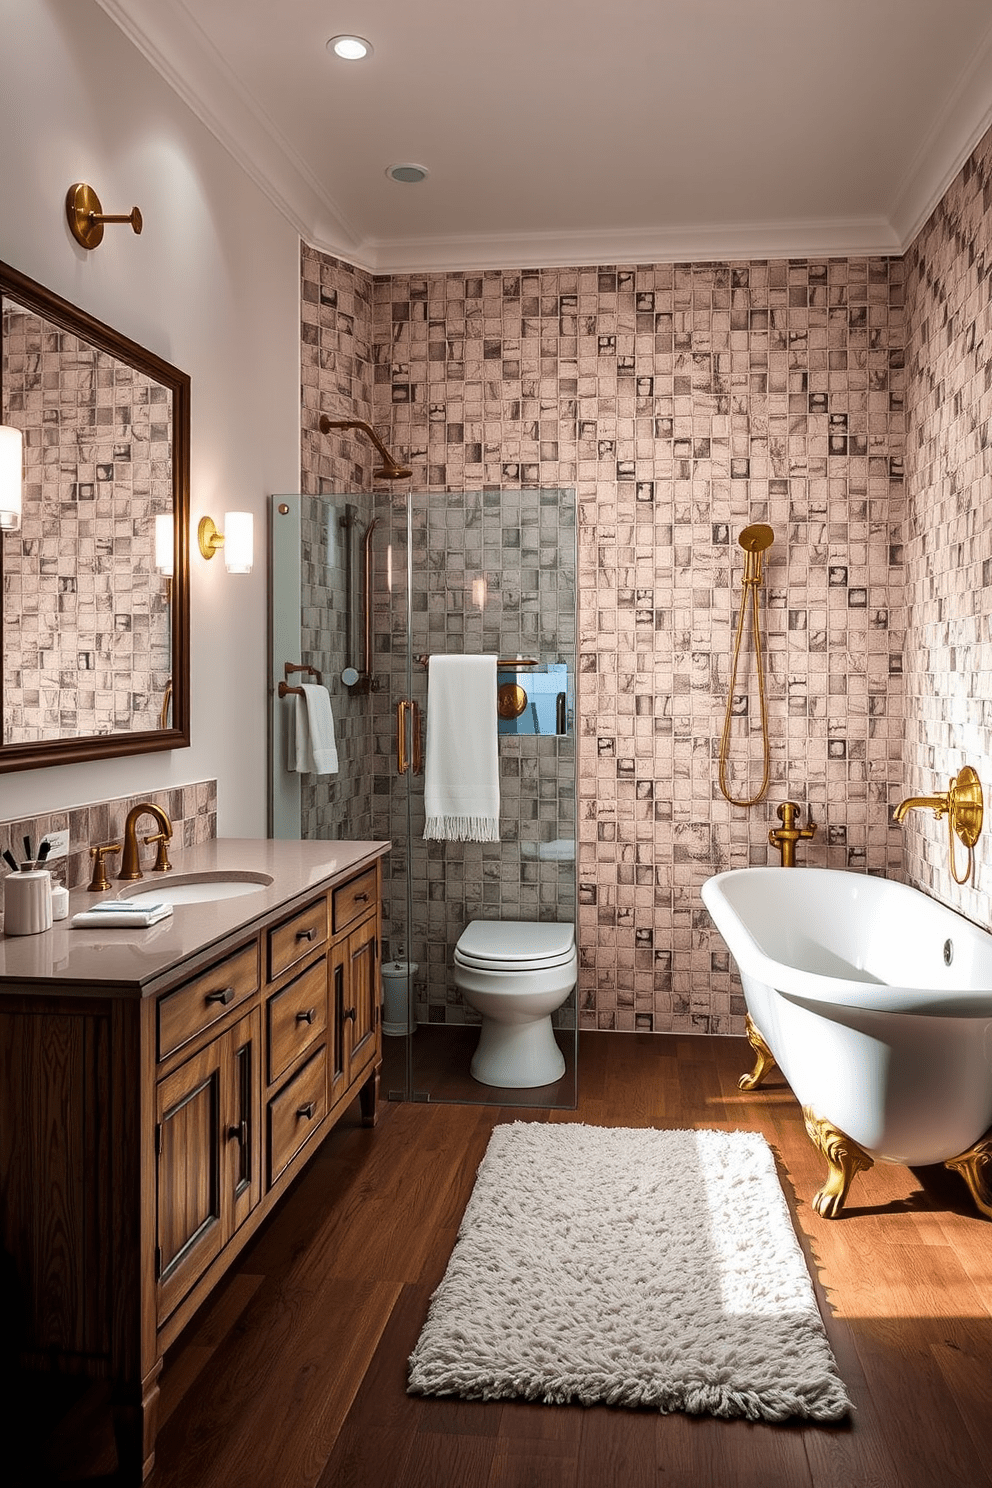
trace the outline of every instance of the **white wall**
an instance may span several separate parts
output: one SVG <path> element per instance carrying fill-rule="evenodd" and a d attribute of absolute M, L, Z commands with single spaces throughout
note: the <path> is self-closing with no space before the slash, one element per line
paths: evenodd
<path fill-rule="evenodd" d="M 299 489 L 299 239 L 289 225 L 92 0 L 0 0 L 0 258 L 189 372 L 192 386 L 191 529 L 207 511 L 221 524 L 224 509 L 249 509 L 255 513 L 256 562 L 250 577 L 229 576 L 220 561 L 191 556 L 192 627 L 192 747 L 187 750 L 0 775 L 0 820 L 204 778 L 218 778 L 220 835 L 266 835 L 266 509 L 268 493 Z M 141 208 L 145 229 L 139 238 L 126 226 L 108 227 L 101 247 L 87 253 L 72 240 L 64 215 L 65 191 L 78 179 L 92 184 L 108 213 Z"/>

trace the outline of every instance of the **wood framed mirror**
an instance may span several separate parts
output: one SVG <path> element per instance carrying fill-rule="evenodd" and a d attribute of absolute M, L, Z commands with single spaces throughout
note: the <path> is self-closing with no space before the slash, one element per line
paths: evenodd
<path fill-rule="evenodd" d="M 189 746 L 189 468 L 190 384 L 188 375 L 14 269 L 0 262 L 0 423 L 19 428 L 24 436 L 24 480 L 20 530 L 4 530 L 0 539 L 0 656 L 0 772 Z"/>

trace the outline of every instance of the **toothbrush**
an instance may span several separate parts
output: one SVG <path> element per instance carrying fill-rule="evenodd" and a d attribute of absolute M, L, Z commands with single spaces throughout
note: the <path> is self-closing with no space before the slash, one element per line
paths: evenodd
<path fill-rule="evenodd" d="M 30 836 L 26 835 L 23 839 L 23 843 L 25 855 L 25 860 L 24 867 L 29 870 L 33 862 L 33 854 Z"/>
<path fill-rule="evenodd" d="M 52 844 L 46 837 L 40 845 L 38 857 L 35 863 L 35 868 L 37 869 L 42 867 L 48 857 Z"/>
<path fill-rule="evenodd" d="M 2 855 L 3 859 L 14 872 L 19 871 L 19 865 L 9 850 L 4 849 Z"/>

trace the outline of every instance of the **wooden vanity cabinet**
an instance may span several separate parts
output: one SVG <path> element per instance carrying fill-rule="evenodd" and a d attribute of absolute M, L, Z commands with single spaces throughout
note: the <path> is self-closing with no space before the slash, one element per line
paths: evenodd
<path fill-rule="evenodd" d="M 80 996 L 78 989 L 53 983 L 44 997 L 0 990 L 0 1244 L 12 1258 L 27 1322 L 21 1355 L 26 1363 L 113 1378 L 121 1483 L 140 1483 L 153 1468 L 159 1374 L 163 1355 L 351 1101 L 359 1095 L 364 1123 L 375 1124 L 381 1045 L 379 970 L 381 879 L 378 858 L 280 915 L 277 910 L 190 977 L 178 968 L 152 996 L 128 996 L 112 986 Z"/>

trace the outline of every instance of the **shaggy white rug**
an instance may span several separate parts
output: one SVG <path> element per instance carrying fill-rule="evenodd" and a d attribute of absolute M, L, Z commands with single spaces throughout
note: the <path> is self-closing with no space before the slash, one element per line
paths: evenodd
<path fill-rule="evenodd" d="M 829 1421 L 846 1415 L 851 1403 L 836 1368 L 768 1144 L 758 1133 L 595 1128 L 583 1125 L 516 1122 L 495 1128 L 463 1219 L 455 1247 L 410 1360 L 410 1393 L 608 1404 L 775 1421 L 798 1417 Z"/>

